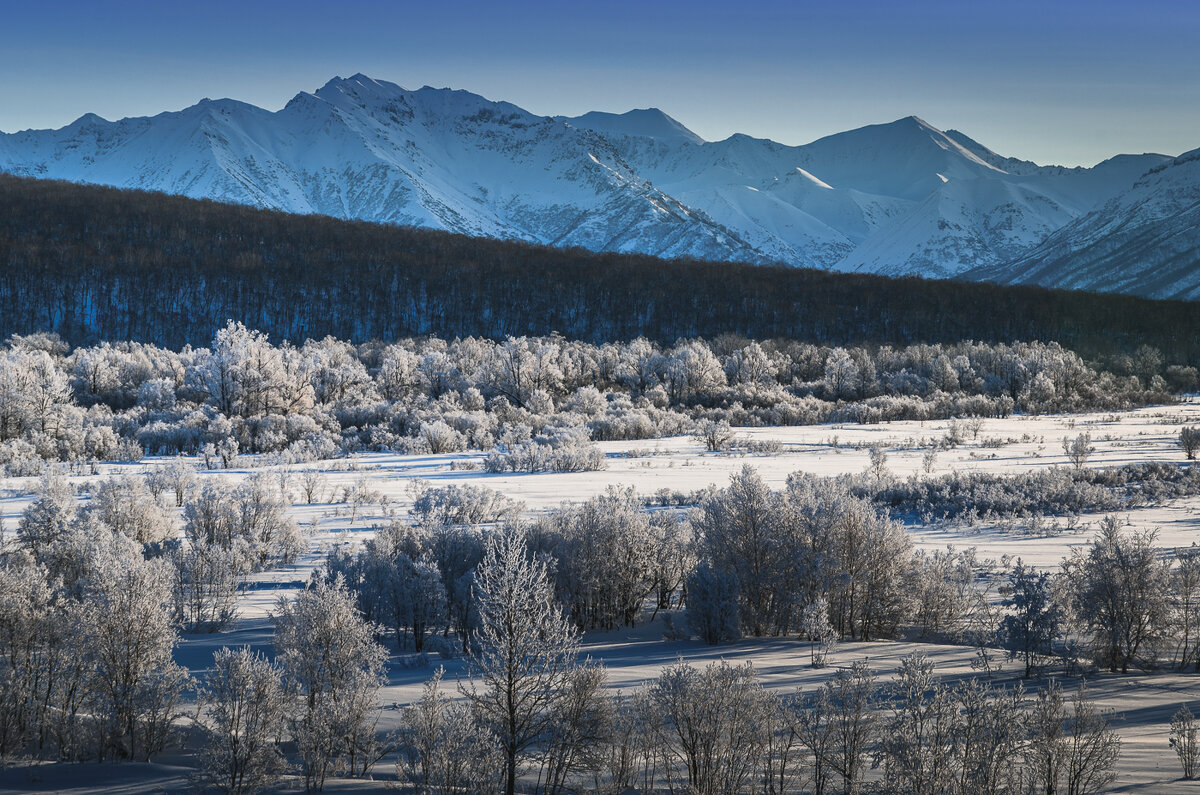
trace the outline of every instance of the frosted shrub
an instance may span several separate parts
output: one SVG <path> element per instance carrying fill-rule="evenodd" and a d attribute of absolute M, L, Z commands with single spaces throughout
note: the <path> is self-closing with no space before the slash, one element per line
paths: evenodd
<path fill-rule="evenodd" d="M 452 428 L 444 421 L 435 422 L 422 424 L 419 434 L 431 453 L 436 454 L 455 452 L 466 449 L 467 441 L 465 436 Z"/>
<path fill-rule="evenodd" d="M 235 651 L 223 647 L 214 655 L 213 666 L 201 689 L 201 702 L 206 706 L 199 719 L 207 741 L 200 755 L 200 772 L 196 775 L 197 784 L 210 786 L 227 795 L 250 795 L 271 788 L 286 768 L 286 762 L 277 743 L 283 729 L 287 704 L 279 668 L 260 654 L 253 654 L 247 649 Z"/>
<path fill-rule="evenodd" d="M 500 493 L 488 488 L 471 485 L 433 488 L 421 483 L 410 512 L 418 524 L 425 526 L 434 525 L 445 526 L 491 524 L 515 518 L 525 509 L 523 504 L 512 500 Z"/>
<path fill-rule="evenodd" d="M 24 439 L 13 439 L 8 441 L 0 443 L 0 470 L 8 477 L 28 477 L 41 475 L 46 465 L 46 461 L 39 456 L 35 447 Z"/>
<path fill-rule="evenodd" d="M 1193 779 L 1200 770 L 1200 727 L 1190 709 L 1184 703 L 1173 716 L 1170 723 L 1170 743 L 1179 759 L 1185 779 Z"/>
<path fill-rule="evenodd" d="M 603 469 L 605 465 L 604 454 L 588 438 L 586 429 L 559 429 L 511 447 L 494 451 L 484 459 L 484 470 L 490 472 L 577 472 Z"/>

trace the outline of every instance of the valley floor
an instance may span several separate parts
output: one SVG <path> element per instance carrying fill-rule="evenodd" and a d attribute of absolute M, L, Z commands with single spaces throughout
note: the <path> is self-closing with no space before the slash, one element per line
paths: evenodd
<path fill-rule="evenodd" d="M 480 484 L 523 503 L 528 514 L 587 499 L 613 485 L 630 486 L 648 498 L 661 490 L 687 493 L 728 482 L 729 476 L 747 465 L 758 469 L 769 486 L 780 488 L 793 471 L 829 476 L 862 472 L 869 464 L 868 444 L 884 448 L 889 469 L 897 479 L 975 470 L 1008 474 L 1067 464 L 1061 439 L 1088 432 L 1096 449 L 1085 466 L 1102 467 L 1149 461 L 1184 461 L 1177 439 L 1182 425 L 1200 424 L 1200 402 L 1190 400 L 1178 405 L 1099 414 L 1012 417 L 986 420 L 957 447 L 939 452 L 926 472 L 924 456 L 929 444 L 950 432 L 947 422 L 897 422 L 883 424 L 736 429 L 740 437 L 780 443 L 780 452 L 769 455 L 710 453 L 689 437 L 601 444 L 608 467 L 598 472 L 494 475 L 465 467 L 482 459 L 481 453 L 405 456 L 378 453 L 288 467 L 293 482 L 304 469 L 317 468 L 324 472 L 323 501 L 293 506 L 296 521 L 313 529 L 308 552 L 296 564 L 251 576 L 239 599 L 239 625 L 216 635 L 184 635 L 176 659 L 195 675 L 203 672 L 220 646 L 269 647 L 272 630 L 269 616 L 277 600 L 295 593 L 332 547 L 358 544 L 372 535 L 372 525 L 408 515 L 417 479 L 433 485 Z M 795 639 L 751 639 L 715 647 L 695 641 L 663 640 L 670 614 L 662 613 L 634 629 L 586 635 L 583 651 L 608 667 L 610 689 L 628 692 L 679 658 L 699 664 L 718 659 L 753 662 L 764 685 L 777 690 L 812 689 L 836 668 L 864 658 L 885 679 L 903 656 L 919 649 L 931 657 L 942 677 L 972 676 L 973 648 L 898 641 L 840 644 L 823 670 L 808 666 L 809 644 Z M 1179 780 L 1179 767 L 1168 742 L 1168 721 L 1180 703 L 1200 701 L 1200 675 L 1168 672 L 1122 676 L 1102 674 L 1088 680 L 1089 695 L 1118 714 L 1115 726 L 1123 741 L 1120 775 L 1112 791 L 1167 793 L 1192 791 L 1196 785 Z M 186 789 L 187 755 L 167 756 L 150 765 L 32 765 L 0 771 L 0 791 L 148 793 Z M 1102 516 L 1083 515 L 1071 530 L 1042 535 L 1027 535 L 1018 522 L 984 522 L 966 526 L 908 526 L 916 547 L 933 549 L 974 547 L 981 558 L 1019 557 L 1039 567 L 1055 567 L 1072 548 L 1089 543 Z M 396 727 L 402 706 L 413 701 L 438 664 L 446 666 L 445 687 L 452 691 L 467 674 L 460 658 L 410 665 L 407 658 L 392 658 L 382 700 L 385 706 L 381 729 Z M 1200 496 L 1121 513 L 1134 527 L 1158 529 L 1158 544 L 1165 548 L 1185 547 L 1200 540 Z M 0 479 L 0 529 L 11 536 L 36 484 L 31 479 Z M 353 512 L 341 499 L 342 491 L 359 483 L 386 496 L 387 500 Z M 72 476 L 72 480 L 139 474 L 166 461 L 150 459 L 137 464 L 103 465 L 96 476 Z M 331 782 L 329 791 L 371 791 L 379 782 Z M 240 479 L 256 469 L 201 472 L 200 478 Z M 994 675 L 999 682 L 1015 683 L 1018 673 L 1011 662 Z M 380 779 L 394 778 L 391 759 L 376 768 Z"/>

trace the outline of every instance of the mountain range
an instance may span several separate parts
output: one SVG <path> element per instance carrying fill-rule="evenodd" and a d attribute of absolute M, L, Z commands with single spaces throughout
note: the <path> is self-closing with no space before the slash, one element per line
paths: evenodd
<path fill-rule="evenodd" d="M 1200 150 L 1175 158 L 1159 154 L 1119 155 L 1088 169 L 1047 166 L 1000 155 L 958 131 L 938 130 L 915 116 L 844 132 L 797 147 L 743 135 L 709 143 L 658 109 L 547 118 L 458 89 L 408 89 L 359 74 L 304 92 L 274 112 L 234 100 L 202 101 L 184 110 L 111 122 L 89 113 L 62 129 L 0 133 L 0 172 L 149 190 L 301 213 L 312 213 L 586 249 L 899 275 L 948 277 L 1131 293 L 1151 297 L 1200 299 Z"/>

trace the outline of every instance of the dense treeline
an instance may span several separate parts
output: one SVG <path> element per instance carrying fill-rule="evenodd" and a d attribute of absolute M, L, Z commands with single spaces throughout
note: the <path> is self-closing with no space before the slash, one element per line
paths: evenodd
<path fill-rule="evenodd" d="M 357 341 L 423 335 L 500 337 L 559 332 L 571 338 L 597 342 L 645 337 L 659 341 L 733 333 L 759 339 L 785 337 L 825 344 L 1054 340 L 1089 357 L 1152 345 L 1181 365 L 1200 361 L 1200 315 L 1193 304 L 1032 288 L 875 277 L 725 263 L 659 260 L 638 255 L 600 254 L 309 216 L 297 216 L 162 195 L 0 175 L 0 335 L 52 329 L 76 344 L 107 339 L 147 341 L 174 347 L 207 342 L 213 329 L 231 317 L 280 339 L 300 340 L 330 335 Z"/>
<path fill-rule="evenodd" d="M 729 426 L 790 425 L 1009 415 L 1014 411 L 1032 412 L 1113 409 L 1172 401 L 1172 393 L 1196 388 L 1197 368 L 1168 364 L 1157 350 L 1141 345 L 1132 356 L 1115 356 L 1100 370 L 1055 343 L 916 345 L 903 348 L 827 347 L 792 341 L 755 342 L 731 335 L 661 346 L 644 339 L 598 345 L 558 337 L 448 340 L 432 337 L 356 345 L 333 338 L 275 345 L 263 334 L 232 322 L 217 331 L 209 347 L 175 351 L 147 343 L 123 342 L 71 348 L 56 334 L 14 335 L 0 347 L 0 472 L 36 475 L 47 460 L 80 462 L 187 453 L 229 466 L 239 453 L 279 453 L 297 462 L 365 450 L 442 454 L 470 449 L 491 451 L 481 464 L 488 471 L 583 471 L 604 468 L 604 458 L 592 441 L 653 438 L 696 432 L 714 452 L 739 443 Z"/>

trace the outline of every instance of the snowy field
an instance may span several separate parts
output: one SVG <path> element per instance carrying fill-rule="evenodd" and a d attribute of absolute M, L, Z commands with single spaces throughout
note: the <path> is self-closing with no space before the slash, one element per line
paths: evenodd
<path fill-rule="evenodd" d="M 406 516 L 413 501 L 413 482 L 486 486 L 524 504 L 528 515 L 601 494 L 610 485 L 630 486 L 649 497 L 664 489 L 686 493 L 725 483 L 746 464 L 758 469 L 769 486 L 780 488 L 794 471 L 829 476 L 862 472 L 869 464 L 868 444 L 884 448 L 889 470 L 900 479 L 974 470 L 1009 474 L 1067 464 L 1061 439 L 1088 432 L 1096 449 L 1086 466 L 1101 467 L 1149 461 L 1183 461 L 1177 437 L 1183 424 L 1200 424 L 1200 403 L 1195 401 L 1118 413 L 1013 417 L 986 420 L 955 448 L 939 451 L 926 474 L 926 449 L 950 430 L 947 422 L 897 422 L 884 424 L 735 429 L 739 437 L 780 443 L 780 452 L 769 455 L 711 453 L 688 437 L 601 444 L 608 466 L 598 472 L 494 475 L 466 467 L 479 462 L 483 455 L 467 453 L 411 456 L 376 454 L 286 467 L 292 498 L 302 499 L 299 482 L 306 469 L 321 471 L 320 500 L 292 507 L 296 522 L 313 530 L 308 553 L 294 565 L 251 576 L 239 600 L 239 625 L 218 635 L 185 635 L 176 658 L 195 674 L 203 671 L 220 645 L 267 647 L 272 631 L 269 615 L 276 601 L 299 588 L 333 546 L 356 545 L 371 535 L 371 525 Z M 752 660 L 766 686 L 779 689 L 813 688 L 833 670 L 808 668 L 808 643 L 787 639 L 750 639 L 716 648 L 693 642 L 663 640 L 664 620 L 660 617 L 635 629 L 586 636 L 583 651 L 608 666 L 610 688 L 628 692 L 679 658 L 701 664 L 713 659 Z M 1169 717 L 1181 702 L 1200 699 L 1200 676 L 1173 673 L 1097 677 L 1089 681 L 1090 696 L 1121 715 L 1115 726 L 1125 741 L 1115 791 L 1188 792 L 1195 787 L 1178 779 L 1178 765 L 1167 742 Z M 1055 567 L 1072 547 L 1088 543 L 1101 516 L 1084 515 L 1074 530 L 1046 536 L 1028 536 L 997 525 L 908 527 L 918 548 L 974 547 L 981 558 L 1020 557 L 1038 566 Z M 35 782 L 24 769 L 0 774 L 0 791 L 169 791 L 183 786 L 182 772 L 167 757 L 152 765 L 42 767 Z M 842 643 L 830 660 L 835 667 L 865 658 L 883 678 L 914 649 L 926 651 L 946 677 L 971 675 L 972 648 L 899 642 Z M 1200 496 L 1121 514 L 1136 528 L 1157 528 L 1164 549 L 1200 542 Z M 383 695 L 385 729 L 396 726 L 400 707 L 417 697 L 421 686 L 439 664 L 446 666 L 445 687 L 452 689 L 465 674 L 461 660 L 450 659 L 412 668 L 394 659 Z M 36 484 L 34 479 L 0 479 L 0 528 L 11 536 Z M 121 474 L 136 475 L 167 461 L 152 458 L 138 464 L 104 465 L 95 476 L 71 476 L 73 482 Z M 387 498 L 354 511 L 340 500 L 346 489 L 363 485 Z M 262 467 L 200 472 L 200 478 L 240 479 Z M 364 783 L 330 783 L 330 791 L 364 790 Z M 1002 682 L 1016 681 L 1012 664 L 995 675 Z M 390 760 L 376 768 L 382 779 L 394 776 Z"/>

